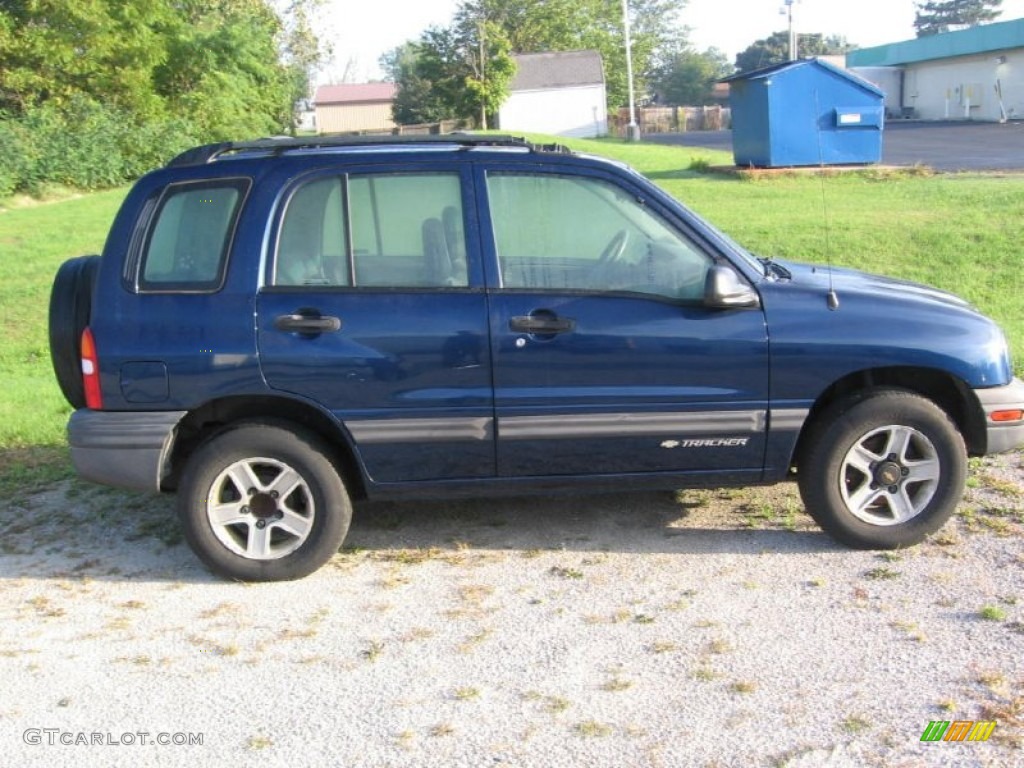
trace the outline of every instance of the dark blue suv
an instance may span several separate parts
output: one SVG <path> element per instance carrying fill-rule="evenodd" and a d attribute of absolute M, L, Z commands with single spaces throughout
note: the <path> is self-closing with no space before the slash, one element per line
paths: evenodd
<path fill-rule="evenodd" d="M 962 300 L 934 289 L 855 272 L 756 259 L 636 173 L 618 163 L 505 137 L 453 137 L 280 139 L 197 147 L 140 180 L 123 203 L 101 256 L 70 260 L 58 272 L 51 300 L 51 343 L 57 378 L 76 410 L 68 424 L 72 459 L 83 478 L 125 488 L 177 492 L 183 531 L 200 559 L 221 575 L 246 580 L 291 579 L 313 572 L 338 550 L 350 524 L 352 498 L 414 498 L 595 489 L 751 485 L 797 478 L 808 511 L 830 535 L 854 547 L 889 548 L 915 544 L 944 524 L 962 494 L 968 456 L 1014 449 L 1024 441 L 1024 383 L 1013 378 L 1006 342 L 999 328 Z"/>

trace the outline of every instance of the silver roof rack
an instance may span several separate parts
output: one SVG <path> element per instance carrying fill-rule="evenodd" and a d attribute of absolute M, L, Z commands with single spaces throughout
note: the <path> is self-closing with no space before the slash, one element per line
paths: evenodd
<path fill-rule="evenodd" d="M 199 165 L 210 163 L 225 155 L 248 151 L 263 152 L 279 154 L 289 150 L 304 149 L 322 149 L 340 147 L 361 147 L 435 145 L 452 145 L 463 148 L 492 147 L 508 147 L 525 148 L 531 151 L 572 154 L 568 148 L 557 144 L 539 145 L 528 142 L 525 138 L 502 135 L 453 133 L 449 134 L 409 135 L 328 135 L 324 136 L 267 138 L 249 141 L 212 143 L 187 150 L 174 158 L 168 163 L 168 167 Z"/>

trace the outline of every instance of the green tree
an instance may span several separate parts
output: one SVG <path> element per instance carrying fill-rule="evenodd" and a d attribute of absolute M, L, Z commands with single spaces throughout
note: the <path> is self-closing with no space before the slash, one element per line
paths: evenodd
<path fill-rule="evenodd" d="M 223 140 L 248 135 L 277 133 L 291 124 L 293 88 L 286 69 L 279 59 L 278 37 L 281 30 L 280 20 L 270 6 L 261 0 L 175 0 L 180 15 L 167 32 L 167 58 L 153 73 L 154 88 L 174 113 L 189 115 L 201 135 L 213 140 Z"/>
<path fill-rule="evenodd" d="M 509 86 L 515 74 L 516 66 L 511 54 L 511 46 L 503 30 L 492 22 L 479 22 L 465 38 L 466 58 L 470 70 L 464 77 L 467 104 L 465 108 L 476 107 L 480 116 L 479 126 L 487 129 L 487 116 L 496 114 L 509 94 Z M 477 51 L 471 50 L 475 44 Z"/>
<path fill-rule="evenodd" d="M 515 70 L 508 40 L 500 27 L 492 23 L 465 20 L 448 27 L 431 27 L 422 34 L 419 41 L 399 47 L 383 58 L 382 65 L 389 70 L 398 86 L 398 94 L 392 111 L 396 122 L 407 124 L 454 118 L 477 121 L 480 126 L 486 126 L 486 115 L 495 113 L 508 94 L 508 87 Z"/>
<path fill-rule="evenodd" d="M 789 61 L 789 36 L 787 31 L 779 31 L 764 39 L 758 40 L 738 54 L 735 61 L 737 71 L 743 73 Z M 798 53 L 803 58 L 847 53 L 855 48 L 843 37 L 834 35 L 826 37 L 820 34 L 800 34 L 798 41 Z"/>
<path fill-rule="evenodd" d="M 279 131 L 289 125 L 295 94 L 308 88 L 308 74 L 319 58 L 319 45 L 309 26 L 309 12 L 320 0 L 291 0 L 288 10 L 290 22 L 285 28 L 268 0 L 150 0 L 144 4 L 129 0 L 0 0 L 0 113 L 17 118 L 46 105 L 49 116 L 92 101 L 138 124 L 184 118 L 194 123 L 201 137 L 218 139 Z"/>
<path fill-rule="evenodd" d="M 394 81 L 398 88 L 391 110 L 394 121 L 400 125 L 415 125 L 419 123 L 434 123 L 456 117 L 458 112 L 458 77 L 452 73 L 461 67 L 452 29 L 432 27 L 423 32 L 419 40 L 396 48 L 391 55 Z"/>
<path fill-rule="evenodd" d="M 293 106 L 291 125 L 292 134 L 296 132 L 297 106 L 311 97 L 312 83 L 316 69 L 330 59 L 330 47 L 318 38 L 313 29 L 312 18 L 316 10 L 323 5 L 324 0 L 291 0 L 283 14 L 284 26 L 281 32 L 282 59 L 285 68 L 290 92 L 289 96 Z"/>
<path fill-rule="evenodd" d="M 712 95 L 715 82 L 731 73 L 733 69 L 724 53 L 714 47 L 700 53 L 689 47 L 684 47 L 663 60 L 651 73 L 650 81 L 661 103 L 677 105 L 704 105 L 712 102 Z"/>
<path fill-rule="evenodd" d="M 0 6 L 0 110 L 16 116 L 50 101 L 57 107 L 67 105 L 75 95 L 84 95 L 97 101 L 149 117 L 160 112 L 160 103 L 151 90 L 150 72 L 166 58 L 158 27 L 172 18 L 170 7 L 158 1 L 142 10 L 137 4 L 115 0 L 5 0 Z"/>
<path fill-rule="evenodd" d="M 914 24 L 918 38 L 976 26 L 994 21 L 1001 15 L 1002 0 L 930 0 L 929 2 L 915 3 L 915 19 Z"/>
<path fill-rule="evenodd" d="M 295 95 L 308 90 L 308 77 L 320 51 L 307 14 L 320 0 L 290 0 L 288 24 L 282 24 L 270 0 L 7 0 L 0 0 L 0 148 L 6 157 L 0 172 L 0 191 L 39 189 L 50 182 L 92 188 L 118 183 L 143 172 L 195 142 L 279 133 L 291 124 Z"/>
<path fill-rule="evenodd" d="M 399 85 L 392 107 L 393 117 L 396 123 L 404 125 L 437 122 L 452 116 L 449 108 L 443 103 L 441 94 L 434 90 L 420 59 L 419 43 L 409 41 L 383 55 L 380 60 L 380 65 L 386 74 L 387 79 Z"/>
<path fill-rule="evenodd" d="M 503 29 L 513 50 L 518 53 L 527 53 L 554 50 L 566 50 L 571 41 L 578 40 L 582 23 L 587 15 L 585 8 L 588 0 L 464 0 L 458 8 L 455 15 L 455 25 L 463 26 L 485 20 L 495 24 Z"/>

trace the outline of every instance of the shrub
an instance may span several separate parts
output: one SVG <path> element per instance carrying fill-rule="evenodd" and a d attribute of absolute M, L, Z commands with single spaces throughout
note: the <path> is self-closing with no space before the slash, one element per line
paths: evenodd
<path fill-rule="evenodd" d="M 162 165 L 179 153 L 201 142 L 196 129 L 187 119 L 175 118 L 157 122 L 151 122 L 139 125 L 133 125 L 122 133 L 119 141 L 122 160 L 124 179 L 134 179 L 149 171 Z"/>
<path fill-rule="evenodd" d="M 85 189 L 96 189 L 114 185 L 124 178 L 120 170 L 122 165 L 118 143 L 119 123 L 117 114 L 84 96 L 74 97 L 63 109 L 48 104 L 30 112 L 25 118 L 37 148 L 35 183 L 57 183 Z"/>
<path fill-rule="evenodd" d="M 52 103 L 31 109 L 23 117 L 0 120 L 0 156 L 6 158 L 0 170 L 0 197 L 17 191 L 38 192 L 47 184 L 60 184 L 82 189 L 101 189 L 128 181 L 162 164 L 177 153 L 197 143 L 196 130 L 187 120 L 175 118 L 141 124 L 127 114 L 79 95 L 60 107 Z"/>
<path fill-rule="evenodd" d="M 23 186 L 23 181 L 27 177 L 28 167 L 30 163 L 29 155 L 30 149 L 24 129 L 19 123 L 11 119 L 1 119 L 0 124 L 0 157 L 4 158 L 0 166 L 0 197 L 8 196 Z"/>

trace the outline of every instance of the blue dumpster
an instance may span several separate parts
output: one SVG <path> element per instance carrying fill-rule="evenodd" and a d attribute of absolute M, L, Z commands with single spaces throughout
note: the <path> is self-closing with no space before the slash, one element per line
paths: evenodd
<path fill-rule="evenodd" d="M 882 135 L 884 127 L 884 93 L 870 82 L 821 60 L 809 59 L 772 66 L 723 79 L 730 84 L 730 104 L 732 112 L 734 160 L 737 166 L 776 167 L 878 163 L 881 158 Z"/>

